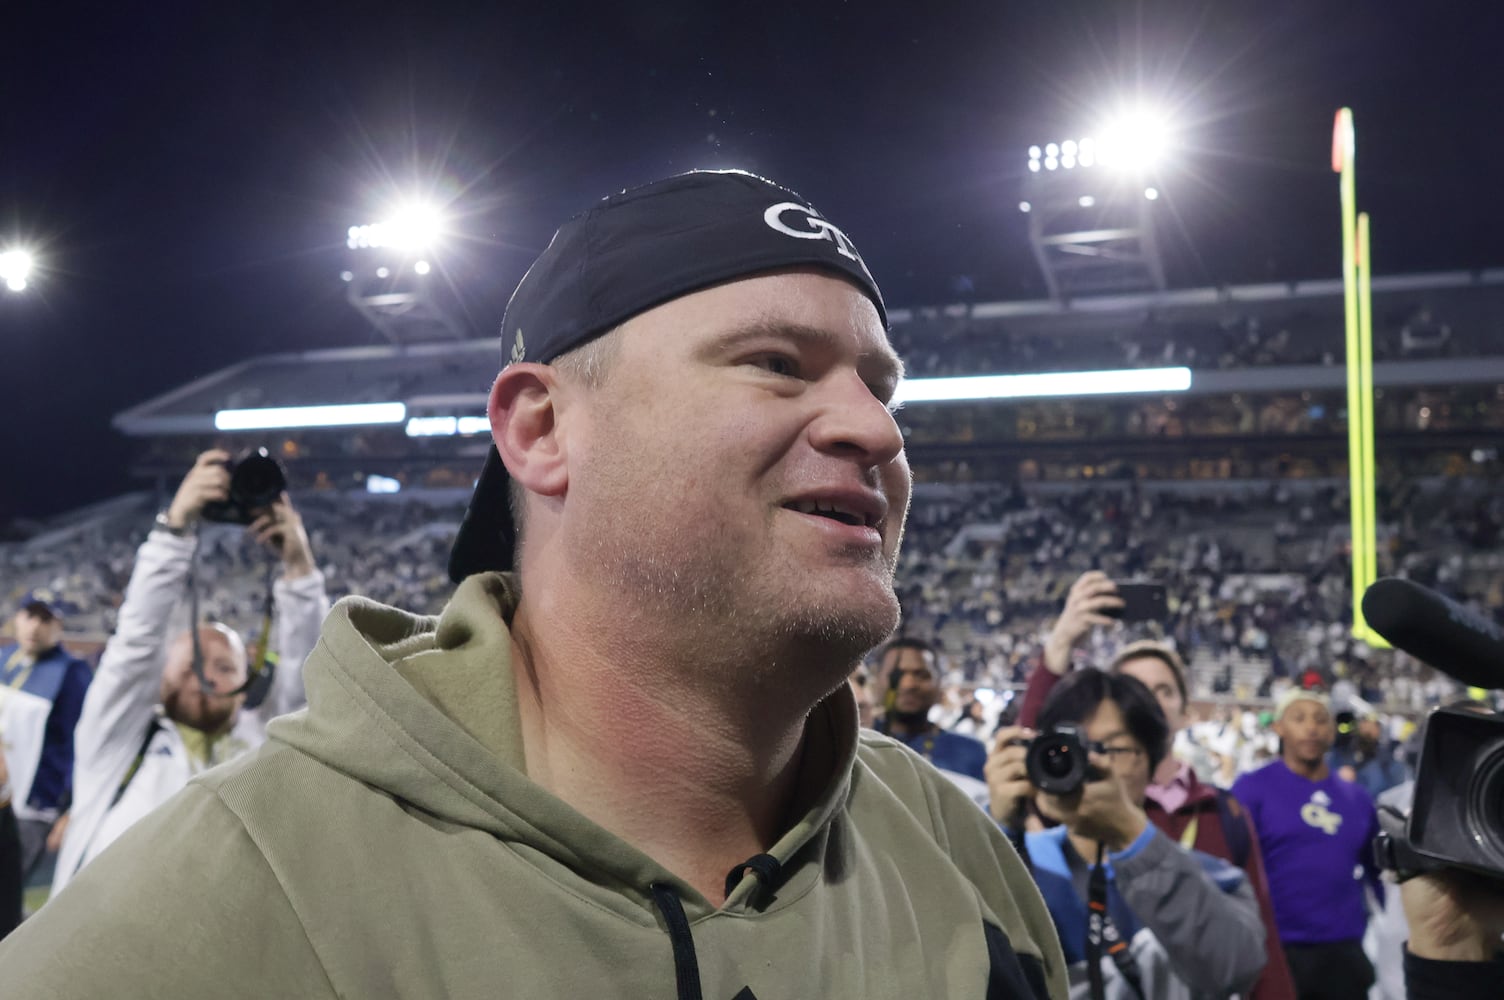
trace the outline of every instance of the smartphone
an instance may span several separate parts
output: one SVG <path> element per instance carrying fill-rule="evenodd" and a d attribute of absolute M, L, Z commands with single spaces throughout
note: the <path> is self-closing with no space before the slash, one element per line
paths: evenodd
<path fill-rule="evenodd" d="M 1118 596 L 1124 602 L 1121 609 L 1105 609 L 1102 613 L 1128 622 L 1147 621 L 1166 621 L 1168 614 L 1166 587 L 1163 583 L 1114 581 Z"/>

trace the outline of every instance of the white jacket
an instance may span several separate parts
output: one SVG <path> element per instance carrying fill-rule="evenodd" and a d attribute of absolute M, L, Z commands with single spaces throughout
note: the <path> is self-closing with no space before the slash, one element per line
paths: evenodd
<path fill-rule="evenodd" d="M 185 594 L 195 540 L 154 530 L 140 548 L 119 614 L 117 628 L 105 647 L 75 732 L 75 756 L 71 818 L 59 854 L 51 892 L 59 893 L 80 869 L 134 823 L 178 792 L 205 766 L 189 756 L 177 727 L 160 712 L 160 687 L 172 613 Z M 273 588 L 276 649 L 280 655 L 273 688 L 258 709 L 241 711 L 232 732 L 216 743 L 211 763 L 221 763 L 263 743 L 266 720 L 306 706 L 302 664 L 313 648 L 330 605 L 321 572 L 293 580 L 278 579 Z M 117 803 L 115 797 L 145 743 L 147 752 Z"/>

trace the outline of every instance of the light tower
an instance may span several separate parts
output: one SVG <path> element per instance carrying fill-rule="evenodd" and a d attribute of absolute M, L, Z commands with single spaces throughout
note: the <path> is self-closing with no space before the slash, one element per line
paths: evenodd
<path fill-rule="evenodd" d="M 1094 134 L 1030 146 L 1020 211 L 1027 212 L 1030 243 L 1052 298 L 1062 300 L 1082 295 L 1164 289 L 1164 268 L 1153 228 L 1154 211 L 1161 195 L 1156 180 L 1168 146 L 1169 129 L 1164 117 L 1141 111 L 1122 115 Z"/>
<path fill-rule="evenodd" d="M 346 284 L 348 301 L 391 342 L 398 344 L 466 339 L 467 331 L 441 296 L 434 262 L 446 229 L 443 214 L 429 204 L 413 202 L 401 206 L 383 221 L 350 227 L 346 237 L 350 266 L 340 275 Z"/>

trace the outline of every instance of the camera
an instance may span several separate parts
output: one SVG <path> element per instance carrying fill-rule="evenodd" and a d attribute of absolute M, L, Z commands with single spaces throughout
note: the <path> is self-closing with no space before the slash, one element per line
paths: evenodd
<path fill-rule="evenodd" d="M 1438 708 L 1428 717 L 1409 810 L 1380 802 L 1379 818 L 1382 829 L 1373 846 L 1378 867 L 1395 871 L 1402 881 L 1414 875 L 1445 869 L 1458 869 L 1504 886 L 1504 717 L 1482 704 Z M 1361 606 L 1369 625 L 1391 644 L 1469 686 L 1491 690 L 1504 689 L 1504 630 L 1499 623 L 1411 581 L 1384 577 L 1368 587 Z"/>
<path fill-rule="evenodd" d="M 266 448 L 262 447 L 246 453 L 239 460 L 226 463 L 230 473 L 229 495 L 227 500 L 206 503 L 201 515 L 205 520 L 222 523 L 248 525 L 286 490 L 287 482 L 283 468 L 268 452 Z"/>
<path fill-rule="evenodd" d="M 1055 795 L 1064 796 L 1077 792 L 1088 779 L 1092 770 L 1088 761 L 1088 748 L 1080 728 L 1073 724 L 1062 724 L 1051 730 L 1040 734 L 1029 742 L 1025 761 L 1028 778 L 1037 789 Z"/>
<path fill-rule="evenodd" d="M 1409 847 L 1426 867 L 1454 867 L 1499 880 L 1504 880 L 1504 718 L 1457 708 L 1437 709 L 1428 719 L 1408 828 Z"/>

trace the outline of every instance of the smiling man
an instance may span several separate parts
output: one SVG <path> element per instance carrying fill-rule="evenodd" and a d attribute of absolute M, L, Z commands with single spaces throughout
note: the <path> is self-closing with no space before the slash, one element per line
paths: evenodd
<path fill-rule="evenodd" d="M 15 995 L 575 997 L 1064 997 L 1064 962 L 1043 902 L 1001 831 L 935 770 L 899 743 L 859 728 L 847 675 L 898 622 L 893 573 L 911 488 L 901 435 L 887 406 L 900 376 L 879 291 L 848 236 L 792 192 L 743 172 L 696 172 L 609 197 L 563 226 L 523 280 L 506 309 L 501 341 L 508 360 L 488 399 L 493 446 L 450 560 L 458 590 L 440 618 L 421 618 L 353 597 L 335 607 L 306 669 L 309 712 L 273 725 L 258 755 L 204 776 L 100 859 L 0 956 Z"/>
<path fill-rule="evenodd" d="M 1382 901 L 1383 892 L 1370 848 L 1379 827 L 1375 805 L 1363 788 L 1333 774 L 1326 759 L 1337 733 L 1326 694 L 1296 687 L 1285 693 L 1276 705 L 1274 727 L 1281 740 L 1281 759 L 1240 777 L 1231 789 L 1252 815 L 1263 852 L 1277 924 L 1299 997 L 1303 1000 L 1362 1000 L 1375 975 L 1361 944 L 1367 921 L 1363 876 Z"/>

